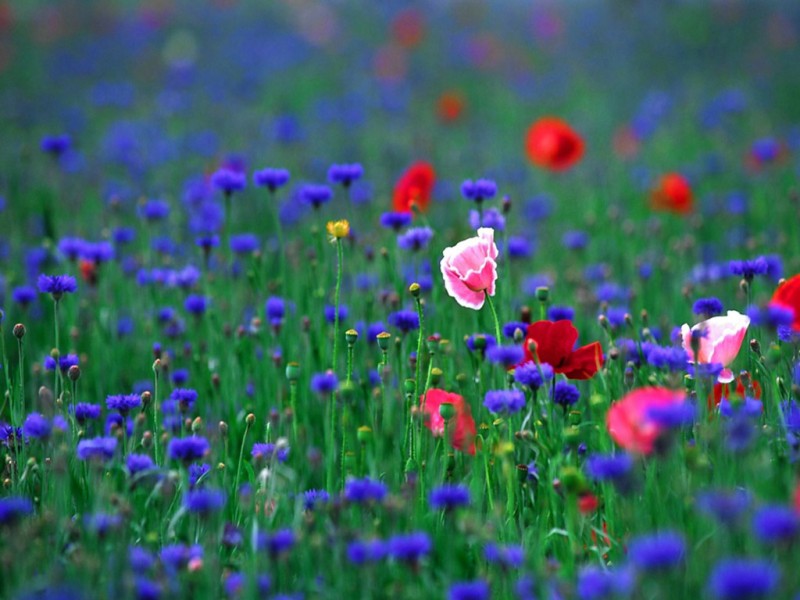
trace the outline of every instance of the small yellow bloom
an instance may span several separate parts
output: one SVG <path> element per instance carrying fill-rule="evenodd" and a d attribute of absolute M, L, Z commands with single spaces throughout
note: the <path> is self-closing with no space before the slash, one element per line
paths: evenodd
<path fill-rule="evenodd" d="M 331 238 L 331 242 L 348 236 L 350 231 L 350 226 L 348 220 L 342 219 L 344 220 L 333 221 L 329 221 L 326 226 L 327 231 Z"/>

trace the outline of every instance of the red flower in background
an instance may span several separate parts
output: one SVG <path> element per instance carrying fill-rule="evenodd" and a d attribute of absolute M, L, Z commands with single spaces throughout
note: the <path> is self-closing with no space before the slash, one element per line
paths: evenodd
<path fill-rule="evenodd" d="M 457 91 L 447 91 L 440 96 L 437 102 L 437 114 L 440 120 L 446 123 L 451 123 L 457 121 L 461 116 L 464 110 L 465 105 L 465 101 L 461 93 Z"/>
<path fill-rule="evenodd" d="M 98 275 L 97 264 L 91 260 L 82 259 L 79 264 L 79 269 L 82 277 L 85 282 L 92 286 L 96 286 L 98 279 Z"/>
<path fill-rule="evenodd" d="M 412 48 L 418 45 L 422 40 L 425 34 L 423 17 L 420 11 L 413 8 L 409 8 L 398 13 L 394 18 L 391 24 L 392 35 L 399 45 L 405 48 Z"/>
<path fill-rule="evenodd" d="M 537 360 L 541 363 L 547 363 L 553 368 L 554 372 L 563 374 L 570 379 L 588 379 L 594 376 L 604 362 L 602 348 L 599 342 L 594 342 L 573 350 L 578 337 L 578 331 L 569 320 L 560 320 L 555 322 L 547 321 L 539 321 L 529 325 L 523 345 L 524 353 L 523 363 Z"/>
<path fill-rule="evenodd" d="M 712 396 L 707 397 L 707 406 L 710 414 L 715 407 L 719 405 L 723 397 L 730 399 L 730 384 L 715 383 L 713 390 L 713 406 L 712 403 Z M 747 391 L 740 377 L 737 377 L 736 382 L 735 394 L 741 398 L 743 398 L 747 395 Z M 755 399 L 760 400 L 762 393 L 762 389 L 758 381 L 752 381 L 753 395 Z"/>
<path fill-rule="evenodd" d="M 554 171 L 560 171 L 568 169 L 578 162 L 582 158 L 584 151 L 584 143 L 581 137 L 563 120 L 553 117 L 545 117 L 535 122 L 528 130 L 526 137 L 526 151 L 529 159 L 538 166 Z"/>
<path fill-rule="evenodd" d="M 441 437 L 445 435 L 445 421 L 440 412 L 440 405 L 447 403 L 451 404 L 455 412 L 453 429 L 448 434 L 450 444 L 454 449 L 474 455 L 476 451 L 475 440 L 477 432 L 475 423 L 468 405 L 462 396 L 439 389 L 432 388 L 420 397 L 421 408 L 425 417 L 424 424 L 432 433 L 436 437 Z"/>
<path fill-rule="evenodd" d="M 694 198 L 692 190 L 686 178 L 677 173 L 669 173 L 662 176 L 656 186 L 651 192 L 651 207 L 655 210 L 672 212 L 680 214 L 686 214 L 692 211 Z"/>
<path fill-rule="evenodd" d="M 795 318 L 791 326 L 794 331 L 800 331 L 800 273 L 785 281 L 775 291 L 770 301 L 770 305 L 775 305 L 793 310 Z"/>
<path fill-rule="evenodd" d="M 394 187 L 393 205 L 395 212 L 411 212 L 414 205 L 422 212 L 426 211 L 430 201 L 430 197 L 435 181 L 435 171 L 429 163 L 421 161 L 413 164 L 405 171 Z"/>
<path fill-rule="evenodd" d="M 612 405 L 606 415 L 606 424 L 609 434 L 616 443 L 627 450 L 645 455 L 651 453 L 657 438 L 661 435 L 662 427 L 652 420 L 649 414 L 650 409 L 679 404 L 685 401 L 685 393 L 680 390 L 674 390 L 658 387 L 648 387 L 634 390 Z"/>

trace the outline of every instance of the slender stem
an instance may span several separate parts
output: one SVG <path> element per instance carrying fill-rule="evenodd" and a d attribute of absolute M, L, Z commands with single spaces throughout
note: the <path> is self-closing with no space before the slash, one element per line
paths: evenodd
<path fill-rule="evenodd" d="M 419 325 L 418 340 L 416 358 L 416 367 L 414 392 L 414 396 L 409 406 L 409 413 L 406 418 L 411 419 L 411 409 L 415 402 L 419 402 L 421 384 L 420 384 L 423 353 L 422 351 L 424 334 L 424 317 L 421 300 L 418 296 L 415 299 L 417 311 L 419 319 Z M 412 452 L 415 459 L 417 458 L 418 451 L 414 446 L 414 442 L 419 440 L 421 436 L 419 432 L 412 442 Z M 422 419 L 419 422 L 421 427 Z"/>
<path fill-rule="evenodd" d="M 353 344 L 348 344 L 347 353 L 347 382 L 350 383 L 352 379 L 352 375 L 353 359 L 354 349 Z"/>
<path fill-rule="evenodd" d="M 59 314 L 58 310 L 59 302 L 58 300 L 54 300 L 54 322 L 55 344 L 55 348 L 60 351 L 59 340 Z M 58 370 L 58 364 L 57 367 Z"/>
<path fill-rule="evenodd" d="M 298 444 L 297 435 L 297 422 L 298 418 L 297 409 L 297 385 L 296 381 L 290 381 L 290 404 L 292 412 L 292 424 L 293 440 L 294 444 Z"/>
<path fill-rule="evenodd" d="M 13 398 L 9 374 L 8 371 L 8 361 L 6 349 L 5 334 L 2 323 L 4 315 L 0 314 L 0 343 L 2 346 L 2 367 L 5 378 L 6 388 L 7 393 L 11 396 L 12 400 L 11 411 L 13 414 Z M 0 410 L 0 414 L 2 414 L 2 410 Z"/>
<path fill-rule="evenodd" d="M 335 373 L 337 369 L 338 348 L 340 333 L 339 311 L 340 303 L 340 292 L 343 268 L 343 252 L 341 238 L 336 238 L 337 254 L 337 269 L 335 293 L 334 304 L 335 313 L 334 318 L 334 337 L 332 369 Z"/>
<path fill-rule="evenodd" d="M 240 449 L 237 466 L 235 485 L 234 490 L 238 494 L 241 471 L 241 465 L 242 465 L 246 440 L 250 427 L 250 423 L 246 421 L 246 425 L 241 444 Z M 238 514 L 239 510 L 237 507 L 237 517 L 236 521 L 238 526 L 239 518 Z"/>
<path fill-rule="evenodd" d="M 154 383 L 153 406 L 153 430 L 154 456 L 156 465 L 159 465 L 159 443 L 160 433 L 158 425 L 159 401 L 159 376 L 160 366 L 154 366 Z"/>
<path fill-rule="evenodd" d="M 496 342 L 499 346 L 501 343 L 500 327 L 498 317 L 491 297 L 486 290 L 485 295 L 486 300 L 494 321 L 495 329 Z"/>
<path fill-rule="evenodd" d="M 24 354 L 23 341 L 20 337 L 18 340 L 19 372 L 19 400 L 20 404 L 18 408 L 20 412 L 15 417 L 15 419 L 20 419 L 25 413 L 25 403 L 24 364 Z M 18 425 L 18 420 L 13 423 Z"/>

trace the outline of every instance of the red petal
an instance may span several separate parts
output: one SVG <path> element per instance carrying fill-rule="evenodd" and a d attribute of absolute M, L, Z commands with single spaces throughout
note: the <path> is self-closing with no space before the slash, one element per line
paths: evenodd
<path fill-rule="evenodd" d="M 578 349 L 571 354 L 559 372 L 563 373 L 568 379 L 588 379 L 594 376 L 598 370 L 603 364 L 603 359 L 602 348 L 599 342 L 594 342 Z"/>

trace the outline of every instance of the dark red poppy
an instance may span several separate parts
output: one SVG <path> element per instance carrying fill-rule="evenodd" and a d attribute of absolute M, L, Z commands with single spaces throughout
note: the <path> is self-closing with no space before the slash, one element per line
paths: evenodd
<path fill-rule="evenodd" d="M 79 264 L 79 269 L 83 280 L 91 286 L 96 286 L 98 279 L 98 272 L 97 265 L 94 261 L 82 259 Z"/>
<path fill-rule="evenodd" d="M 570 168 L 582 158 L 584 151 L 584 143 L 579 134 L 575 131 L 564 121 L 555 117 L 545 117 L 532 124 L 526 135 L 526 151 L 529 159 L 538 166 L 554 171 L 562 171 Z"/>
<path fill-rule="evenodd" d="M 707 405 L 709 413 L 713 412 L 714 408 L 719 405 L 723 397 L 730 399 L 730 384 L 725 384 L 715 383 L 713 390 L 713 395 L 707 398 Z M 735 394 L 741 398 L 746 397 L 747 391 L 740 377 L 737 377 L 736 382 Z M 752 381 L 753 393 L 755 399 L 760 400 L 762 393 L 762 389 L 758 381 Z"/>
<path fill-rule="evenodd" d="M 690 185 L 686 178 L 677 173 L 669 173 L 662 176 L 659 180 L 657 185 L 652 189 L 650 197 L 652 210 L 673 212 L 680 214 L 686 214 L 692 212 L 694 199 L 692 190 Z"/>
<path fill-rule="evenodd" d="M 794 311 L 794 320 L 792 324 L 792 329 L 796 331 L 800 331 L 800 273 L 785 281 L 775 291 L 769 304 L 790 309 Z"/>
<path fill-rule="evenodd" d="M 579 496 L 578 501 L 578 508 L 581 513 L 585 515 L 594 513 L 599 508 L 599 501 L 596 496 L 589 492 Z"/>
<path fill-rule="evenodd" d="M 462 396 L 439 389 L 433 388 L 420 397 L 420 406 L 425 416 L 424 424 L 432 432 L 435 437 L 441 437 L 445 435 L 445 421 L 440 413 L 440 405 L 447 403 L 451 404 L 455 412 L 453 430 L 447 432 L 451 446 L 455 449 L 472 455 L 476 453 L 475 441 L 477 432 L 475 422 L 471 414 L 470 408 Z"/>
<path fill-rule="evenodd" d="M 538 321 L 529 325 L 527 331 L 523 346 L 524 352 L 524 362 L 537 360 L 541 363 L 547 363 L 553 368 L 554 372 L 563 374 L 570 379 L 588 379 L 594 376 L 604 363 L 602 348 L 599 342 L 594 342 L 573 350 L 578 337 L 578 331 L 569 320 L 552 321 Z"/>
<path fill-rule="evenodd" d="M 457 91 L 447 91 L 440 96 L 437 102 L 437 114 L 440 120 L 446 123 L 451 123 L 457 121 L 461 116 L 464 110 L 465 104 L 463 96 Z"/>
<path fill-rule="evenodd" d="M 403 174 L 394 187 L 393 205 L 395 212 L 411 212 L 414 205 L 421 212 L 426 211 L 430 201 L 430 197 L 435 181 L 435 172 L 432 166 L 426 162 L 420 161 L 411 165 Z"/>

